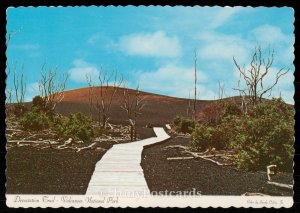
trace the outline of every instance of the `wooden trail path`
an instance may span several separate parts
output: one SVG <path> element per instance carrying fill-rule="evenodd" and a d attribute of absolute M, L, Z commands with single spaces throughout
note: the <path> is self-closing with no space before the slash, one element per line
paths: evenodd
<path fill-rule="evenodd" d="M 115 145 L 105 153 L 101 160 L 97 162 L 95 169 L 88 186 L 86 193 L 88 195 L 94 194 L 95 195 L 135 195 L 133 194 L 145 195 L 150 194 L 150 192 L 143 174 L 143 170 L 140 164 L 141 164 L 142 153 L 144 146 L 153 144 L 164 141 L 170 138 L 170 137 L 165 131 L 162 127 L 154 127 L 153 129 L 157 137 L 153 137 L 142 140 L 129 143 Z"/>

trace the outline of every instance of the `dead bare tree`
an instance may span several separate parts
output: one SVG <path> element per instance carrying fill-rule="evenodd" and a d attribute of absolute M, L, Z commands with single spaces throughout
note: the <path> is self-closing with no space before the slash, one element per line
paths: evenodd
<path fill-rule="evenodd" d="M 18 75 L 17 70 L 17 65 L 15 64 L 10 65 L 7 65 L 7 70 L 8 75 L 11 73 L 13 73 L 13 88 L 7 89 L 9 88 L 6 88 L 6 92 L 7 96 L 6 106 L 8 107 L 8 104 L 13 102 L 17 104 L 13 107 L 14 114 L 17 116 L 18 116 L 22 115 L 25 109 L 24 103 L 26 90 L 26 83 L 24 77 L 24 67 L 22 64 L 21 68 L 20 75 Z"/>
<path fill-rule="evenodd" d="M 220 102 L 224 97 L 225 93 L 225 86 L 223 83 L 222 85 L 220 81 L 218 81 L 219 88 L 218 93 L 218 98 Z"/>
<path fill-rule="evenodd" d="M 16 73 L 16 66 L 14 65 L 12 65 L 14 72 L 13 70 L 14 86 L 15 94 L 18 94 L 20 92 L 16 91 L 16 87 L 15 84 L 17 83 L 17 91 L 18 89 L 19 85 L 18 84 L 21 83 L 22 83 L 20 90 L 21 95 L 23 93 L 24 95 L 20 97 L 16 98 L 16 100 L 19 105 L 19 101 L 24 101 L 25 92 L 26 88 L 23 88 L 27 86 L 24 84 L 23 65 L 22 68 L 22 72 L 21 79 L 19 80 Z M 6 109 L 7 114 L 8 112 L 8 104 L 9 106 L 12 102 L 13 96 L 13 88 L 9 88 L 7 84 L 7 80 L 11 73 L 11 68 L 9 64 L 7 63 L 7 70 L 5 82 L 6 83 L 6 87 L 5 91 L 6 95 L 6 103 L 5 101 Z M 15 34 L 19 32 L 21 30 L 15 30 L 8 32 L 7 37 L 5 44 L 6 48 L 8 48 L 8 45 Z M 24 100 L 19 100 L 22 99 Z"/>
<path fill-rule="evenodd" d="M 8 109 L 10 104 L 12 103 L 12 99 L 13 89 L 10 87 L 8 87 L 7 82 L 8 77 L 10 74 L 10 70 L 11 69 L 7 68 L 7 72 L 6 74 L 7 76 L 5 80 L 6 86 L 5 90 L 6 96 L 5 107 L 6 105 L 6 111 L 8 114 L 9 110 Z"/>
<path fill-rule="evenodd" d="M 192 115 L 194 122 L 196 118 L 196 113 L 197 113 L 196 109 L 197 97 L 197 51 L 195 48 L 194 53 L 194 94 L 193 109 L 192 113 L 193 117 Z"/>
<path fill-rule="evenodd" d="M 58 79 L 57 68 L 51 68 L 46 71 L 45 70 L 45 64 L 44 64 L 41 69 L 40 78 L 38 81 L 39 91 L 40 95 L 43 99 L 45 109 L 49 109 L 52 113 L 54 111 L 58 103 L 59 103 L 63 100 L 65 88 L 68 77 L 68 75 L 64 74 L 62 74 Z"/>
<path fill-rule="evenodd" d="M 142 94 L 139 89 L 139 84 L 137 87 L 130 95 L 131 90 L 125 85 L 124 84 L 123 95 L 123 105 L 121 105 L 121 108 L 125 110 L 127 115 L 127 118 L 129 122 L 130 126 L 130 135 L 131 141 L 135 141 L 136 139 L 136 125 L 137 119 L 140 114 L 146 103 L 144 100 L 144 96 Z"/>
<path fill-rule="evenodd" d="M 15 64 L 12 68 L 13 70 L 13 74 L 14 90 L 15 100 L 18 105 L 20 105 L 24 103 L 26 88 L 26 83 L 24 79 L 24 67 L 22 64 L 21 71 L 21 76 L 18 76 L 16 69 L 17 69 Z"/>
<path fill-rule="evenodd" d="M 274 50 L 271 51 L 270 48 L 266 57 L 264 57 L 260 46 L 256 46 L 254 50 L 250 64 L 248 68 L 240 66 L 234 56 L 233 59 L 234 63 L 238 70 L 240 75 L 240 79 L 244 80 L 245 86 L 241 89 L 240 80 L 238 82 L 238 88 L 233 89 L 239 91 L 240 95 L 242 99 L 242 107 L 246 113 L 247 109 L 247 104 L 249 103 L 253 105 L 259 104 L 268 92 L 271 97 L 272 90 L 277 84 L 280 78 L 284 75 L 288 73 L 289 69 L 282 68 L 277 72 L 275 77 L 275 81 L 268 86 L 266 86 L 264 80 L 266 76 L 270 73 L 270 69 L 273 64 L 274 60 Z"/>
<path fill-rule="evenodd" d="M 187 117 L 190 117 L 191 107 L 191 102 L 190 95 L 190 91 L 189 94 L 188 100 L 187 113 Z"/>
<path fill-rule="evenodd" d="M 89 99 L 90 113 L 95 110 L 97 111 L 97 117 L 98 123 L 102 128 L 106 128 L 107 123 L 110 118 L 110 113 L 112 102 L 116 93 L 121 85 L 123 81 L 123 80 L 122 76 L 118 78 L 118 74 L 116 70 L 111 73 L 108 72 L 108 69 L 104 70 L 101 66 L 98 78 L 98 80 L 99 92 L 94 92 L 95 86 L 91 76 L 87 76 L 87 81 L 89 88 Z"/>

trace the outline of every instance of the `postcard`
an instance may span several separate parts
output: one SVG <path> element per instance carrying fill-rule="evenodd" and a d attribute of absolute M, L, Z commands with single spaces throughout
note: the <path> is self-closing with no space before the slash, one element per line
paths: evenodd
<path fill-rule="evenodd" d="M 192 7 L 132 6 L 120 7 L 108 6 L 44 7 L 11 7 L 7 9 L 6 56 L 6 151 L 6 205 L 13 208 L 27 207 L 95 207 L 221 207 L 288 208 L 293 206 L 294 108 L 294 9 L 289 7 Z"/>

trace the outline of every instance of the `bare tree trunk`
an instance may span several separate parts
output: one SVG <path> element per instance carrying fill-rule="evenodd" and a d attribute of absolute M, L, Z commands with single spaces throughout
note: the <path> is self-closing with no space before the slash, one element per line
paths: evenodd
<path fill-rule="evenodd" d="M 16 70 L 17 69 L 16 65 L 13 65 L 12 70 L 13 68 L 13 81 L 14 89 L 15 100 L 17 104 L 15 108 L 15 113 L 18 117 L 19 116 L 23 114 L 25 95 L 26 89 L 26 83 L 24 79 L 24 68 L 22 64 L 21 72 L 21 76 L 18 76 Z M 9 69 L 10 69 L 9 65 L 8 68 Z"/>
<path fill-rule="evenodd" d="M 130 95 L 129 93 L 129 89 L 124 85 L 123 97 L 124 97 L 123 101 L 123 105 L 120 107 L 126 111 L 126 112 L 130 127 L 130 136 L 132 141 L 135 140 L 136 140 L 136 126 L 138 115 L 141 114 L 141 111 L 145 105 L 144 99 L 142 96 L 142 95 L 139 90 L 139 86 L 138 85 L 135 91 L 135 94 Z"/>
<path fill-rule="evenodd" d="M 191 114 L 190 110 L 191 112 L 191 105 L 190 92 L 189 93 L 188 103 L 187 112 L 187 117 L 190 117 L 190 112 Z"/>
<path fill-rule="evenodd" d="M 122 83 L 123 80 L 122 75 L 118 80 L 118 76 L 117 72 L 115 72 L 111 74 L 108 73 L 108 70 L 103 71 L 102 67 L 101 66 L 100 71 L 100 72 L 98 76 L 99 86 L 100 93 L 95 93 L 95 94 L 91 92 L 94 87 L 93 81 L 91 77 L 92 76 L 86 76 L 87 82 L 90 88 L 89 97 L 90 112 L 91 114 L 93 110 L 97 110 L 98 122 L 99 128 L 103 128 L 105 129 L 107 125 L 107 123 L 110 117 L 110 111 L 113 99 L 119 87 Z M 114 78 L 111 88 L 111 92 L 109 87 L 110 80 L 113 76 Z"/>
<path fill-rule="evenodd" d="M 196 112 L 197 114 L 196 110 L 197 94 L 197 53 L 195 48 L 194 53 L 194 96 L 193 111 L 193 118 L 194 122 L 196 118 Z"/>

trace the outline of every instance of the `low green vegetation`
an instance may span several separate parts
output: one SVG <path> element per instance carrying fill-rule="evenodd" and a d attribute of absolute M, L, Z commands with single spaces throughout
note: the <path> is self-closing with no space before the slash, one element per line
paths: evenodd
<path fill-rule="evenodd" d="M 179 115 L 181 116 L 177 116 L 174 120 L 174 125 L 176 129 L 176 131 L 184 133 L 192 133 L 193 130 L 195 126 L 195 122 L 190 118 L 186 117 Z"/>
<path fill-rule="evenodd" d="M 238 168 L 249 170 L 265 170 L 266 166 L 271 164 L 275 164 L 283 171 L 292 171 L 294 148 L 293 150 L 294 136 L 294 109 L 290 106 L 286 104 L 280 99 L 274 99 L 270 100 L 266 100 L 249 108 L 246 114 L 241 112 L 240 106 L 231 101 L 225 102 L 218 102 L 205 106 L 193 124 L 189 123 L 183 128 L 182 124 L 185 124 L 184 120 L 190 120 L 189 118 L 179 117 L 175 118 L 174 125 L 178 132 L 184 132 L 187 128 L 191 133 L 191 149 L 195 151 L 202 151 L 214 148 L 218 150 L 231 149 L 236 151 L 237 155 L 235 161 Z"/>
<path fill-rule="evenodd" d="M 33 130 L 38 131 L 42 130 L 47 129 L 51 126 L 51 122 L 49 118 L 46 114 L 47 113 L 36 111 L 28 111 L 22 116 L 20 122 L 22 126 L 25 130 Z"/>
<path fill-rule="evenodd" d="M 57 124 L 55 128 L 58 135 L 60 137 L 67 139 L 67 138 L 71 138 L 77 141 L 81 140 L 82 141 L 90 141 L 94 134 L 92 124 L 92 119 L 82 114 L 77 112 L 77 113 L 70 114 L 68 118 L 61 118 L 61 119 Z"/>
<path fill-rule="evenodd" d="M 54 130 L 57 135 L 57 137 L 66 139 L 71 138 L 76 141 L 90 141 L 94 135 L 93 127 L 91 118 L 81 113 L 72 113 L 67 117 L 57 114 L 45 106 L 43 99 L 39 96 L 33 97 L 32 105 L 31 109 L 20 115 L 20 123 L 25 130 L 39 131 L 44 130 L 50 129 Z"/>

